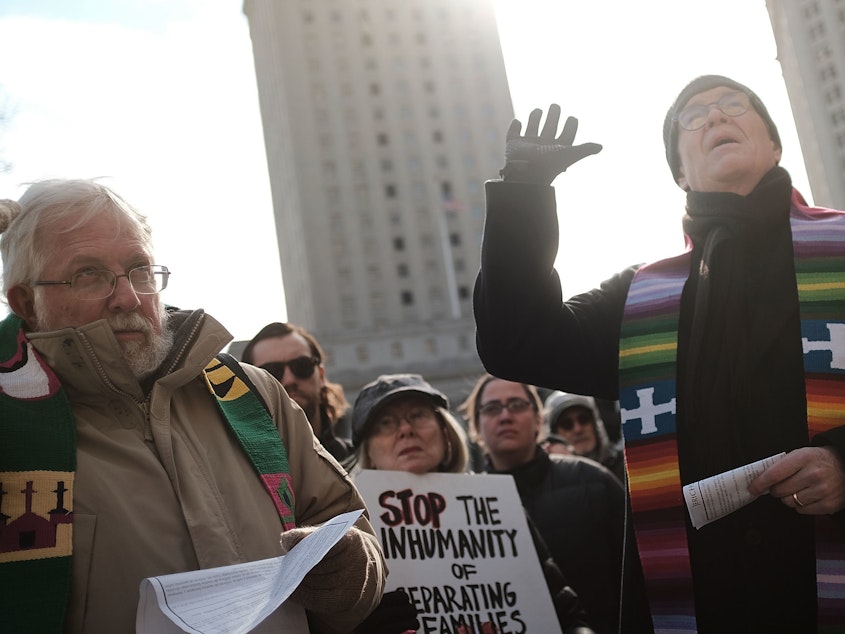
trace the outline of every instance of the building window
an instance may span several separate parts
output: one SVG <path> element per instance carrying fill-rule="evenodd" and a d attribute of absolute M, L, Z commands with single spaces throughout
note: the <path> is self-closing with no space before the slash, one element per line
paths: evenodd
<path fill-rule="evenodd" d="M 413 293 L 410 291 L 402 291 L 400 296 L 401 302 L 403 306 L 410 306 L 414 304 Z"/>
<path fill-rule="evenodd" d="M 403 237 L 395 237 L 393 240 L 394 251 L 404 251 L 405 247 L 405 242 Z"/>
<path fill-rule="evenodd" d="M 399 263 L 397 266 L 397 275 L 401 278 L 407 278 L 409 275 L 409 266 L 405 263 Z"/>
<path fill-rule="evenodd" d="M 368 279 L 369 283 L 373 285 L 377 285 L 381 283 L 382 280 L 381 271 L 377 264 L 369 264 L 367 267 Z"/>
<path fill-rule="evenodd" d="M 391 198 L 395 198 L 397 194 L 397 187 L 393 184 L 389 184 L 385 186 L 385 193 L 386 197 Z"/>
<path fill-rule="evenodd" d="M 368 362 L 370 357 L 368 347 L 365 345 L 360 345 L 356 347 L 356 357 L 359 362 Z"/>
<path fill-rule="evenodd" d="M 820 22 L 813 26 L 809 29 L 809 33 L 811 40 L 819 40 L 824 38 L 825 34 L 825 30 L 824 23 Z"/>
<path fill-rule="evenodd" d="M 468 287 L 464 285 L 460 285 L 458 289 L 458 295 L 460 300 L 466 300 L 470 298 L 470 292 Z"/>
<path fill-rule="evenodd" d="M 391 343 L 391 354 L 394 359 L 403 359 L 403 346 L 401 341 L 395 341 Z"/>
<path fill-rule="evenodd" d="M 837 75 L 835 67 L 833 65 L 829 65 L 823 68 L 822 68 L 820 72 L 820 76 L 823 81 L 827 80 L 831 80 L 835 79 Z"/>
<path fill-rule="evenodd" d="M 453 246 L 460 246 L 462 242 L 461 237 L 461 235 L 457 233 L 451 233 L 450 236 L 450 244 Z"/>

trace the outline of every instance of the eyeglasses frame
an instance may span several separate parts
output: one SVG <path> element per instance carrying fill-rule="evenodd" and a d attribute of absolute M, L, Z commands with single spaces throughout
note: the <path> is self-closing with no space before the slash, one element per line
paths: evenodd
<path fill-rule="evenodd" d="M 109 269 L 96 269 L 92 271 L 81 272 L 73 274 L 69 280 L 40 280 L 32 282 L 29 286 L 65 285 L 69 286 L 72 293 L 74 289 L 74 281 L 83 274 L 100 273 L 108 273 L 113 276 L 109 293 L 101 297 L 89 298 L 82 298 L 74 294 L 74 297 L 82 301 L 96 301 L 101 299 L 105 299 L 113 295 L 117 286 L 117 280 L 121 278 L 126 277 L 133 292 L 138 295 L 154 295 L 158 294 L 167 288 L 169 277 L 172 273 L 167 266 L 151 264 L 138 266 L 131 269 L 127 272 L 122 274 L 115 273 Z M 142 269 L 152 269 L 152 276 L 158 275 L 162 276 L 162 287 L 152 292 L 137 290 L 134 285 L 131 279 L 131 275 L 136 271 Z"/>

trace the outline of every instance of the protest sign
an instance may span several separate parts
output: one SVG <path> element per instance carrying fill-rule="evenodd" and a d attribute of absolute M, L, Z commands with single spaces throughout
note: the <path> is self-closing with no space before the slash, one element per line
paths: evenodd
<path fill-rule="evenodd" d="M 365 470 L 356 475 L 355 482 L 366 502 L 373 526 L 382 546 L 389 571 L 387 590 L 404 589 L 419 611 L 420 634 L 559 634 L 560 630 L 519 496 L 512 478 L 506 475 L 445 474 L 435 473 L 420 475 L 405 472 Z"/>

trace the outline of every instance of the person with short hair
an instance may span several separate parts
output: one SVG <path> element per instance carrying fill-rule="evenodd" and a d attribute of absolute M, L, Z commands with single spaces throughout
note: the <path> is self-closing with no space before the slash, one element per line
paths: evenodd
<path fill-rule="evenodd" d="M 387 571 L 363 501 L 349 476 L 315 440 L 309 423 L 271 375 L 220 353 L 232 336 L 204 310 L 184 311 L 165 306 L 161 298 L 172 272 L 154 258 L 150 228 L 145 217 L 110 189 L 92 180 L 56 180 L 33 183 L 18 201 L 0 200 L 0 226 L 4 292 L 12 313 L 0 322 L 0 629 L 5 632 L 42 632 L 76 634 L 134 631 L 140 583 L 145 578 L 279 557 L 327 520 L 347 511 L 364 510 L 357 522 L 307 574 L 290 599 L 255 628 L 254 632 L 349 632 L 380 602 Z"/>
<path fill-rule="evenodd" d="M 512 475 L 522 503 L 564 575 L 578 593 L 590 623 L 597 632 L 610 634 L 619 630 L 618 606 L 620 599 L 624 553 L 625 499 L 623 486 L 607 469 L 594 461 L 574 455 L 562 456 L 554 460 L 538 445 L 543 430 L 542 403 L 535 386 L 504 380 L 486 373 L 479 378 L 461 408 L 469 422 L 470 436 L 480 444 L 485 454 L 485 472 Z"/>
<path fill-rule="evenodd" d="M 552 104 L 541 131 L 541 110 L 531 112 L 524 135 L 516 119 L 507 133 L 503 179 L 486 183 L 487 213 L 474 301 L 479 356 L 488 371 L 508 379 L 619 401 L 633 523 L 648 592 L 651 627 L 658 631 L 818 632 L 842 628 L 845 601 L 845 561 L 845 466 L 845 407 L 841 334 L 845 321 L 845 213 L 808 205 L 780 164 L 783 151 L 777 127 L 760 97 L 745 84 L 721 75 L 703 75 L 684 86 L 665 115 L 662 131 L 666 158 L 675 184 L 687 192 L 683 228 L 687 250 L 674 257 L 625 269 L 595 289 L 564 301 L 554 262 L 559 238 L 553 179 L 577 162 L 601 150 L 597 143 L 574 144 L 578 121 L 569 117 L 558 135 L 560 107 Z M 746 484 L 750 503 L 700 528 L 693 528 L 683 495 L 693 483 L 773 457 L 778 459 Z M 642 84 L 639 93 L 626 92 L 617 96 L 619 116 L 624 116 L 626 100 L 649 98 Z M 631 192 L 631 214 L 651 204 L 647 192 Z"/>
<path fill-rule="evenodd" d="M 327 380 L 324 362 L 325 353 L 313 334 L 300 326 L 289 323 L 274 322 L 265 326 L 248 342 L 241 355 L 242 361 L 265 369 L 281 383 L 287 393 L 304 411 L 317 437 L 323 445 L 339 462 L 351 455 L 352 442 L 335 434 L 338 422 L 350 407 L 341 385 Z"/>

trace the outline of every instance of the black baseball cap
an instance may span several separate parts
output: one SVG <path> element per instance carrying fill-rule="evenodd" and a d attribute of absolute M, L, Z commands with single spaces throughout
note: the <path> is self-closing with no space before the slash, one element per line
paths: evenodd
<path fill-rule="evenodd" d="M 351 423 L 353 445 L 357 447 L 365 436 L 364 432 L 375 410 L 385 404 L 387 400 L 399 394 L 414 393 L 424 395 L 433 401 L 436 405 L 448 409 L 448 399 L 443 393 L 433 387 L 418 374 L 392 374 L 381 375 L 375 380 L 364 386 L 359 393 L 352 410 Z"/>

